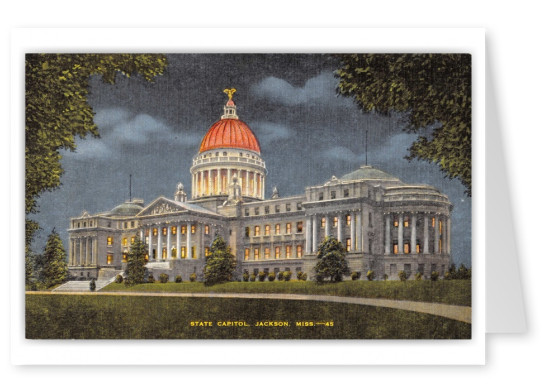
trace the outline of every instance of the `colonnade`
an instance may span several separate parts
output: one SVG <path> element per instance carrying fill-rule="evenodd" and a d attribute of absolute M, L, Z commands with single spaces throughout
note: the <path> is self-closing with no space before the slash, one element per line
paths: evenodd
<path fill-rule="evenodd" d="M 195 198 L 206 196 L 227 195 L 232 178 L 235 174 L 242 189 L 242 196 L 264 199 L 265 187 L 265 174 L 255 170 L 220 168 L 214 169 L 206 169 L 192 174 L 192 197 Z"/>
<path fill-rule="evenodd" d="M 451 251 L 451 222 L 450 217 L 438 214 L 397 212 L 399 213 L 385 213 L 385 233 L 384 237 L 385 249 L 385 254 L 392 254 L 391 246 L 393 245 L 391 225 L 395 225 L 397 220 L 397 254 L 405 254 L 403 253 L 417 254 L 417 243 L 418 237 L 417 226 L 418 220 L 423 221 L 422 243 L 421 252 L 424 254 L 449 254 Z M 409 250 L 406 253 L 404 243 L 409 239 Z M 433 239 L 432 252 L 429 247 L 431 235 Z M 409 228 L 409 238 L 405 236 L 405 228 Z M 407 227 L 404 225 L 407 217 Z"/>
<path fill-rule="evenodd" d="M 96 266 L 98 262 L 97 255 L 98 257 L 98 242 L 97 237 L 90 236 L 70 238 L 69 243 L 69 266 Z"/>
<path fill-rule="evenodd" d="M 148 255 L 150 261 L 157 261 L 173 259 L 201 259 L 204 257 L 205 229 L 210 226 L 206 224 L 195 222 L 187 222 L 183 223 L 169 224 L 163 223 L 151 224 L 144 227 L 140 233 L 141 237 L 145 237 L 145 232 L 148 231 Z M 153 233 L 153 229 L 157 229 L 156 247 Z M 175 257 L 172 254 L 172 249 L 176 249 Z M 166 235 L 163 235 L 163 228 L 166 228 Z M 155 246 L 155 260 L 153 256 L 153 250 Z M 167 237 L 163 244 L 163 236 Z M 163 256 L 163 249 L 167 250 Z M 175 233 L 172 232 L 175 227 Z"/>
<path fill-rule="evenodd" d="M 336 228 L 337 234 L 336 239 L 343 244 L 344 229 L 342 225 L 346 224 L 345 217 L 350 216 L 350 252 L 363 251 L 364 246 L 362 238 L 362 232 L 361 211 L 352 211 L 348 213 L 327 214 L 307 216 L 305 238 L 305 254 L 312 254 L 316 253 L 320 240 L 318 236 L 320 228 L 324 225 L 324 235 L 321 239 L 331 235 L 331 229 Z"/>

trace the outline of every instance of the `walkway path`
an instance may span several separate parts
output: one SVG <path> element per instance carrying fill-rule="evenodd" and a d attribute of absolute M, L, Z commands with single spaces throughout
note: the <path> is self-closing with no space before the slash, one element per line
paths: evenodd
<path fill-rule="evenodd" d="M 27 292 L 27 294 L 49 294 L 96 295 L 119 296 L 151 296 L 174 297 L 229 298 L 262 299 L 314 301 L 353 304 L 391 308 L 423 313 L 439 316 L 468 323 L 471 323 L 471 307 L 436 303 L 392 300 L 388 299 L 369 298 L 334 296 L 293 294 L 257 293 L 196 293 L 162 292 L 80 292 L 76 293 L 62 292 Z"/>

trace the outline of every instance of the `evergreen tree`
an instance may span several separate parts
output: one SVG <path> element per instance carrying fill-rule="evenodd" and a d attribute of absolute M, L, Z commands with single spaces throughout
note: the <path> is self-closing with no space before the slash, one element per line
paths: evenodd
<path fill-rule="evenodd" d="M 42 265 L 40 273 L 41 278 L 40 278 L 47 288 L 62 283 L 67 279 L 68 271 L 68 266 L 66 260 L 66 253 L 61 239 L 54 227 L 48 238 L 42 257 Z"/>
<path fill-rule="evenodd" d="M 131 285 L 143 283 L 144 281 L 147 270 L 146 266 L 147 262 L 146 256 L 147 254 L 145 243 L 140 240 L 139 236 L 136 236 L 134 243 L 132 244 L 129 252 L 127 256 L 126 277 L 125 283 Z"/>
<path fill-rule="evenodd" d="M 212 244 L 210 254 L 207 256 L 206 263 L 204 270 L 204 281 L 205 285 L 212 285 L 218 283 L 230 281 L 236 268 L 236 260 L 223 238 L 217 235 Z"/>
<path fill-rule="evenodd" d="M 342 281 L 343 276 L 350 274 L 350 271 L 347 260 L 345 259 L 346 251 L 342 243 L 333 237 L 326 237 L 323 242 L 319 245 L 317 255 L 318 261 L 314 268 L 316 281 L 322 281 L 328 277 L 332 282 L 338 281 Z"/>

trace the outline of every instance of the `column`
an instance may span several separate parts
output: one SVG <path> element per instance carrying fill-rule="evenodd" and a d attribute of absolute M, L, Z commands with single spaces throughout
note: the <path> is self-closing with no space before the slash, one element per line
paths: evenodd
<path fill-rule="evenodd" d="M 355 231 L 356 226 L 355 222 L 356 216 L 355 212 L 352 212 L 351 215 L 351 224 L 350 228 L 351 238 L 351 252 L 354 252 L 356 249 L 356 229 Z"/>
<path fill-rule="evenodd" d="M 403 254 L 403 221 L 404 223 L 403 213 L 401 213 L 399 214 L 398 233 L 398 252 L 399 254 Z"/>
<path fill-rule="evenodd" d="M 186 237 L 187 243 L 186 241 L 187 252 L 186 257 L 187 259 L 191 259 L 192 253 L 191 234 L 191 223 L 188 222 L 187 225 L 187 233 Z"/>
<path fill-rule="evenodd" d="M 93 241 L 93 263 L 96 267 L 98 263 L 98 239 L 96 236 Z"/>
<path fill-rule="evenodd" d="M 142 230 L 144 229 L 140 230 L 140 241 L 144 242 L 143 241 L 144 239 L 144 230 Z"/>
<path fill-rule="evenodd" d="M 253 172 L 253 197 L 257 197 L 257 176 L 256 172 Z"/>
<path fill-rule="evenodd" d="M 325 217 L 326 221 L 325 228 L 325 236 L 328 237 L 330 236 L 330 224 L 331 224 L 329 215 L 326 215 Z"/>
<path fill-rule="evenodd" d="M 221 170 L 222 169 L 218 168 L 217 173 L 217 194 L 221 194 L 222 193 L 222 189 L 221 184 L 222 183 L 221 178 Z"/>
<path fill-rule="evenodd" d="M 437 215 L 435 215 L 434 237 L 434 254 L 438 254 L 439 252 L 439 240 L 440 236 L 439 227 L 439 220 Z"/>
<path fill-rule="evenodd" d="M 243 189 L 243 185 L 242 174 L 242 170 L 237 170 L 237 172 L 238 182 L 237 182 L 241 187 L 242 191 Z"/>
<path fill-rule="evenodd" d="M 85 237 L 84 240 L 84 247 L 85 245 L 84 252 L 85 256 L 84 257 L 84 263 L 86 266 L 89 265 L 89 260 L 88 243 L 88 237 Z"/>
<path fill-rule="evenodd" d="M 167 251 L 167 255 L 166 259 L 169 260 L 171 259 L 171 235 L 172 226 L 169 224 L 167 228 L 167 245 L 166 243 Z"/>
<path fill-rule="evenodd" d="M 264 199 L 265 197 L 265 176 L 261 176 L 261 198 Z"/>
<path fill-rule="evenodd" d="M 429 226 L 428 228 L 429 223 L 429 219 L 427 214 L 425 214 L 424 217 L 424 229 L 423 236 L 424 240 L 423 247 L 423 254 L 428 254 L 429 252 Z"/>
<path fill-rule="evenodd" d="M 317 237 L 318 232 L 317 222 L 318 218 L 317 216 L 313 216 L 312 227 L 312 253 L 317 253 L 318 244 L 317 241 L 318 240 Z"/>
<path fill-rule="evenodd" d="M 228 192 L 229 194 L 229 189 L 232 182 L 231 183 L 232 174 L 232 170 L 230 169 L 228 169 L 227 182 L 227 186 Z"/>
<path fill-rule="evenodd" d="M 447 225 L 447 231 L 446 229 L 447 237 L 447 254 L 450 254 L 451 252 L 451 217 L 448 217 L 446 221 Z"/>
<path fill-rule="evenodd" d="M 73 239 L 70 238 L 69 241 L 69 265 L 73 266 Z"/>
<path fill-rule="evenodd" d="M 415 213 L 412 213 L 411 220 L 411 234 L 410 247 L 412 255 L 417 253 L 417 249 L 416 245 L 417 241 L 416 236 L 416 229 L 417 217 Z"/>
<path fill-rule="evenodd" d="M 204 259 L 204 225 L 202 224 L 197 223 L 197 229 L 200 230 L 199 236 L 200 240 L 200 242 L 198 246 L 198 259 Z"/>
<path fill-rule="evenodd" d="M 244 195 L 249 196 L 250 194 L 249 176 L 249 172 L 247 169 L 246 174 L 246 183 L 243 190 Z"/>
<path fill-rule="evenodd" d="M 158 228 L 158 238 L 156 259 L 157 261 L 162 260 L 162 227 L 159 223 Z"/>
<path fill-rule="evenodd" d="M 203 171 L 202 174 L 201 184 L 202 190 L 201 194 L 204 195 L 206 194 L 207 190 L 207 181 L 206 177 L 207 173 L 206 171 Z"/>
<path fill-rule="evenodd" d="M 342 216 L 340 213 L 337 217 L 337 240 L 342 243 Z"/>
<path fill-rule="evenodd" d="M 153 230 L 151 226 L 149 227 L 148 244 L 148 257 L 149 261 L 152 261 L 152 232 Z"/>
<path fill-rule="evenodd" d="M 83 247 L 82 249 L 83 238 L 79 238 L 79 265 L 82 266 L 83 264 Z"/>
<path fill-rule="evenodd" d="M 181 229 L 182 227 L 180 223 L 179 225 L 177 225 L 177 239 L 176 259 L 181 259 Z"/>
<path fill-rule="evenodd" d="M 390 254 L 390 241 L 391 237 L 390 218 L 390 214 L 386 214 L 385 217 L 385 254 Z"/>
<path fill-rule="evenodd" d="M 310 215 L 309 217 L 308 215 L 306 222 L 306 237 L 305 254 L 310 254 L 312 246 L 311 235 L 312 224 Z"/>
<path fill-rule="evenodd" d="M 363 236 L 362 217 L 362 212 L 360 209 L 360 211 L 357 215 L 357 220 L 358 218 L 356 230 L 358 231 L 357 237 L 357 241 L 356 246 L 359 251 L 363 252 Z"/>

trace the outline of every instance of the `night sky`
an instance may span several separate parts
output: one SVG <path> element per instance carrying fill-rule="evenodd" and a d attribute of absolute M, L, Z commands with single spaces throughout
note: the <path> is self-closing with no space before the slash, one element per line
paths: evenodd
<path fill-rule="evenodd" d="M 178 182 L 182 182 L 189 196 L 191 192 L 190 166 L 204 135 L 212 124 L 219 120 L 227 97 L 221 90 L 232 87 L 238 89 L 234 97 L 239 118 L 248 124 L 258 138 L 267 169 L 266 197 L 270 197 L 273 186 L 277 186 L 281 197 L 302 194 L 306 186 L 323 184 L 333 175 L 340 177 L 365 163 L 365 133 L 368 129 L 367 163 L 400 178 L 403 182 L 431 184 L 448 195 L 454 207 L 452 214 L 452 261 L 471 265 L 471 199 L 465 196 L 463 187 L 459 181 L 446 179 L 435 164 L 406 160 L 407 149 L 418 135 L 404 132 L 406 125 L 400 112 L 389 117 L 362 113 L 351 99 L 338 96 L 336 92 L 337 79 L 332 75 L 339 63 L 329 55 L 260 54 L 169 54 L 166 73 L 149 83 L 138 77 L 118 76 L 115 85 L 104 84 L 98 76 L 91 79 L 89 101 L 93 108 L 101 137 L 77 140 L 77 152 L 63 152 L 62 164 L 65 171 L 61 179 L 63 185 L 57 190 L 43 194 L 39 201 L 40 213 L 31 217 L 44 228 L 36 234 L 34 249 L 41 251 L 52 228 L 56 228 L 67 246 L 69 218 L 79 216 L 85 210 L 92 214 L 109 210 L 129 198 L 129 174 L 132 174 L 132 196 L 145 199 L 146 205 L 160 195 L 172 197 Z"/>

